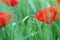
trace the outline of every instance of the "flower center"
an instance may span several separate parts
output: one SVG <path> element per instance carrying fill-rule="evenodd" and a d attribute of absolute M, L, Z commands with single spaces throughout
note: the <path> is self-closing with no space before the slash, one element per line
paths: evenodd
<path fill-rule="evenodd" d="M 49 17 L 52 18 L 54 17 L 54 14 L 52 13 L 50 13 Z"/>

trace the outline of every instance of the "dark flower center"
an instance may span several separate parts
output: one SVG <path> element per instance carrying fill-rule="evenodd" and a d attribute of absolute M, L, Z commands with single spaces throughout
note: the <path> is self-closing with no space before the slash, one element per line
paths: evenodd
<path fill-rule="evenodd" d="M 54 17 L 54 14 L 52 13 L 50 13 L 49 17 L 52 18 Z"/>

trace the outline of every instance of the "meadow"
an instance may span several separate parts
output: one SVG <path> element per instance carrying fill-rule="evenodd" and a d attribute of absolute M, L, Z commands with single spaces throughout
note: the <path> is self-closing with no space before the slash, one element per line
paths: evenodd
<path fill-rule="evenodd" d="M 60 17 L 56 20 L 57 21 L 52 24 L 47 24 L 42 22 L 35 19 L 34 17 L 38 11 L 42 10 L 42 9 L 50 7 L 55 6 L 59 8 L 60 6 L 60 4 L 56 3 L 56 1 L 54 0 L 19 0 L 19 2 L 18 6 L 14 7 L 10 6 L 8 6 L 5 4 L 1 2 L 0 3 L 0 12 L 6 12 L 14 14 L 13 15 L 13 20 L 11 24 L 6 25 L 6 27 L 2 28 L 0 28 L 0 40 L 60 40 Z M 59 10 L 58 9 L 58 14 L 60 14 Z"/>

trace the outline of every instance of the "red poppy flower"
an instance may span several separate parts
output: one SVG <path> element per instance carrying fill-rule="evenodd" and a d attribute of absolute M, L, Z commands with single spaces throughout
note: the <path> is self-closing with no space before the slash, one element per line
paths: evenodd
<path fill-rule="evenodd" d="M 38 12 L 37 13 L 35 16 L 36 19 L 48 24 L 51 24 L 57 20 L 58 16 L 57 8 L 55 7 L 49 7 L 51 8 L 46 8 Z"/>
<path fill-rule="evenodd" d="M 0 12 L 0 27 L 5 27 L 7 24 L 11 23 L 13 17 L 12 14 L 9 14 L 5 12 Z"/>
<path fill-rule="evenodd" d="M 16 6 L 18 5 L 18 0 L 3 0 L 1 1 L 7 5 L 10 5 L 15 7 Z"/>
<path fill-rule="evenodd" d="M 56 0 L 58 4 L 60 4 L 60 0 Z"/>

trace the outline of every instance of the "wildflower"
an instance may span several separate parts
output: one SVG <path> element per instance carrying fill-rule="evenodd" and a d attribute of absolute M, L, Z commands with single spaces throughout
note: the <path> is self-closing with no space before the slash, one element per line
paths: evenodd
<path fill-rule="evenodd" d="M 14 7 L 18 5 L 18 0 L 2 0 L 3 3 L 7 5 L 13 6 Z"/>
<path fill-rule="evenodd" d="M 49 7 L 51 8 L 46 8 L 38 12 L 37 13 L 35 16 L 36 19 L 42 22 L 49 24 L 51 24 L 57 20 L 58 16 L 57 8 L 55 7 Z"/>
<path fill-rule="evenodd" d="M 60 4 L 60 0 L 56 0 L 58 4 Z"/>
<path fill-rule="evenodd" d="M 12 22 L 13 15 L 11 14 L 6 13 L 8 12 L 0 12 L 0 27 L 4 27 L 8 24 Z"/>

